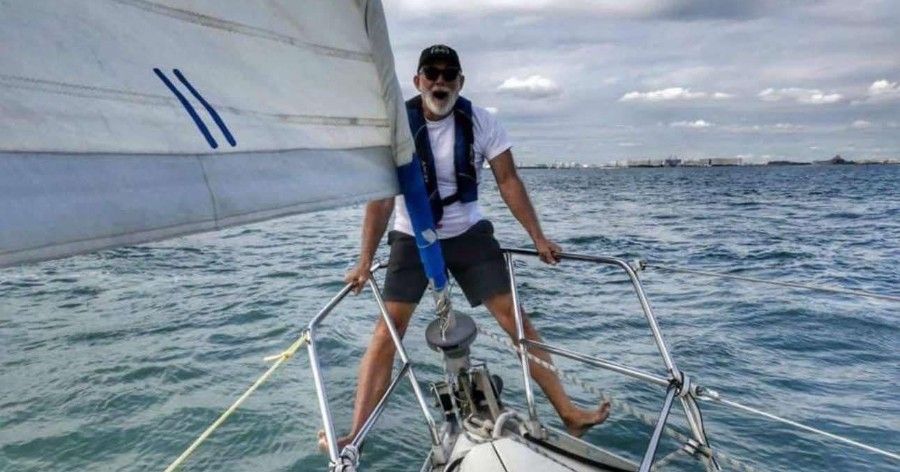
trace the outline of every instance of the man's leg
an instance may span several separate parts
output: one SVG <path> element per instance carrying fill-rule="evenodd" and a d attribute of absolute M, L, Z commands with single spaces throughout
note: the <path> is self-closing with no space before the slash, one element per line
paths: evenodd
<path fill-rule="evenodd" d="M 561 382 L 555 373 L 535 363 L 529 363 L 531 376 L 539 385 L 565 424 L 569 433 L 577 437 L 582 436 L 589 428 L 606 420 L 609 414 L 610 403 L 605 402 L 594 410 L 587 410 L 577 407 L 567 395 Z M 511 294 L 506 293 L 492 296 L 484 300 L 484 304 L 497 320 L 500 325 L 516 343 L 517 333 L 515 321 L 514 307 Z M 526 339 L 541 341 L 539 334 L 523 311 L 523 326 Z M 549 353 L 534 348 L 531 353 L 546 362 L 552 363 Z"/>
<path fill-rule="evenodd" d="M 351 429 L 350 433 L 345 436 L 338 438 L 338 450 L 342 449 L 346 444 L 350 443 L 374 409 L 381 397 L 387 389 L 390 383 L 393 366 L 393 362 L 396 349 L 391 338 L 389 331 L 383 318 L 379 316 L 371 341 L 360 363 L 357 388 Z M 386 301 L 385 306 L 402 338 L 417 305 L 413 303 Z M 328 449 L 323 431 L 319 431 L 319 446 L 323 451 Z"/>

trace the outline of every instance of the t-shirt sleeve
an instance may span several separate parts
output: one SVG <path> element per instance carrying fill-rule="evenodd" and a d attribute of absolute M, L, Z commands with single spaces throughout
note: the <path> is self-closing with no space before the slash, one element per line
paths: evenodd
<path fill-rule="evenodd" d="M 476 151 L 481 153 L 488 162 L 512 147 L 506 131 L 496 119 L 494 115 L 480 107 L 473 107 L 474 122 L 475 128 L 475 141 Z"/>

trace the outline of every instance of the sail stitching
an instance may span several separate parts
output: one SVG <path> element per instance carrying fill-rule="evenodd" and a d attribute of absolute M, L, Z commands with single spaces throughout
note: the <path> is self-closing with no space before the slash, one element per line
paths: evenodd
<path fill-rule="evenodd" d="M 29 253 L 37 251 L 45 251 L 49 249 L 69 247 L 75 245 L 82 244 L 101 239 L 119 239 L 130 236 L 138 236 L 153 232 L 175 230 L 179 228 L 192 228 L 203 227 L 202 231 L 214 229 L 221 229 L 227 226 L 233 226 L 233 224 L 221 225 L 219 217 L 215 215 L 214 219 L 205 219 L 192 222 L 170 225 L 147 230 L 145 229 L 111 234 L 97 237 L 72 240 L 62 243 L 52 243 L 26 249 L 6 250 L 0 249 L 0 259 Z M 257 210 L 233 214 L 226 217 L 226 219 L 243 218 L 262 213 L 270 214 L 272 213 L 285 215 L 293 208 L 315 206 L 325 202 L 333 203 L 335 207 L 345 204 L 363 202 L 386 197 L 385 191 L 374 191 L 369 193 L 356 195 L 340 199 L 329 197 L 296 204 L 286 205 L 261 211 Z M 174 233 L 166 237 L 174 237 L 178 235 L 190 234 L 199 231 L 186 229 L 180 233 Z M 144 242 L 152 242 L 161 238 L 146 239 Z M 209 223 L 213 223 L 214 228 L 205 227 Z M 95 248 L 81 252 L 95 251 Z M 188 156 L 201 157 L 193 154 Z M 206 179 L 205 169 L 203 178 Z"/>
<path fill-rule="evenodd" d="M 172 97 L 155 94 L 151 94 L 86 85 L 33 78 L 0 74 L 0 84 L 7 87 L 25 89 L 84 98 L 96 98 L 145 104 L 170 105 L 176 100 Z"/>
<path fill-rule="evenodd" d="M 151 105 L 170 106 L 177 102 L 175 98 L 162 95 L 142 93 L 138 92 L 41 79 L 0 74 L 0 85 L 10 87 L 84 98 L 92 98 Z M 387 119 L 358 117 L 315 115 L 306 115 L 283 113 L 269 113 L 227 106 L 213 105 L 219 109 L 236 115 L 275 119 L 291 124 L 305 124 L 331 126 L 348 126 L 390 128 L 390 123 Z"/>
<path fill-rule="evenodd" d="M 202 177 L 209 196 L 213 214 L 214 222 L 216 229 L 221 229 L 217 200 L 214 192 L 209 182 L 207 172 L 204 164 L 204 160 L 202 156 L 197 156 L 197 160 L 200 166 Z"/>
<path fill-rule="evenodd" d="M 110 0 L 117 3 L 141 9 L 148 12 L 199 25 L 242 35 L 256 37 L 286 44 L 313 52 L 321 55 L 366 62 L 374 62 L 371 53 L 355 51 L 322 45 L 306 41 L 281 33 L 191 11 L 158 4 L 144 0 Z"/>

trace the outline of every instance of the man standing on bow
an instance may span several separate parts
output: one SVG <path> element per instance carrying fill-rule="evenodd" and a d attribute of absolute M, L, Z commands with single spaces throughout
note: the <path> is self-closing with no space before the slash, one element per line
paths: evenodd
<path fill-rule="evenodd" d="M 525 188 L 517 173 L 506 132 L 490 113 L 458 95 L 465 82 L 457 52 L 445 45 L 434 45 L 422 51 L 413 83 L 420 94 L 407 102 L 407 110 L 418 154 L 424 164 L 423 169 L 428 194 L 440 196 L 432 198 L 432 210 L 447 267 L 473 307 L 483 303 L 511 338 L 516 339 L 514 308 L 505 261 L 489 221 L 483 218 L 477 197 L 483 161 L 489 163 L 504 202 L 532 239 L 543 263 L 555 264 L 561 248 L 544 235 Z M 420 258 L 403 195 L 368 203 L 365 210 L 360 258 L 345 279 L 360 291 L 369 277 L 374 254 L 396 206 L 394 227 L 387 237 L 391 248 L 383 291 L 386 308 L 401 335 L 405 332 L 414 309 L 424 293 L 428 283 Z M 361 362 L 351 433 L 339 439 L 338 450 L 351 441 L 388 387 L 391 376 L 395 349 L 384 321 L 379 318 L 370 344 Z M 531 375 L 543 390 L 572 435 L 581 437 L 588 428 L 604 421 L 610 412 L 606 402 L 593 410 L 581 409 L 572 403 L 555 373 L 531 362 Z M 524 326 L 526 339 L 540 340 L 539 335 L 526 316 Z M 550 354 L 535 350 L 537 356 L 550 363 Z M 319 446 L 325 446 L 321 432 Z"/>

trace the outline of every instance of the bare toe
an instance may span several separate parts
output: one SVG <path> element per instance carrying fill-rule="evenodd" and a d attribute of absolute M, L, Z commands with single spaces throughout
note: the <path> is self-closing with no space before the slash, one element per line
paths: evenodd
<path fill-rule="evenodd" d="M 328 453 L 328 445 L 326 436 L 324 430 L 319 430 L 317 433 L 317 445 L 320 452 L 324 453 Z"/>
<path fill-rule="evenodd" d="M 602 423 L 609 417 L 611 406 L 610 402 L 606 401 L 600 405 L 598 409 L 591 411 L 584 411 L 576 419 L 566 422 L 566 428 L 569 434 L 575 437 L 581 437 L 592 427 Z"/>
<path fill-rule="evenodd" d="M 322 430 L 317 431 L 317 437 L 318 449 L 323 453 L 328 453 L 328 443 L 326 433 Z M 353 437 L 349 435 L 337 438 L 337 446 L 338 453 L 348 444 L 352 441 Z"/>

